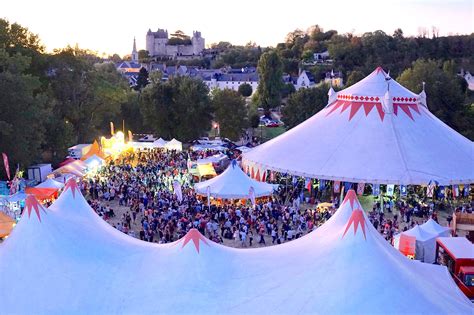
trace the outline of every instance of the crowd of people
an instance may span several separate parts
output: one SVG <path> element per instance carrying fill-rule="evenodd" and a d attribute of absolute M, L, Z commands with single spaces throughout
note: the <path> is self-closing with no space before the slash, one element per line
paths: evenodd
<path fill-rule="evenodd" d="M 327 209 L 320 212 L 313 209 L 299 207 L 299 198 L 302 188 L 294 187 L 279 190 L 273 197 L 259 200 L 254 207 L 241 201 L 213 203 L 209 208 L 206 200 L 196 195 L 192 187 L 193 179 L 188 170 L 189 153 L 171 151 L 149 150 L 135 153 L 130 152 L 122 155 L 99 172 L 83 182 L 83 189 L 93 209 L 101 216 L 123 232 L 149 242 L 166 243 L 174 241 L 182 237 L 192 228 L 198 229 L 203 235 L 216 242 L 234 246 L 240 245 L 246 247 L 277 244 L 298 238 L 321 224 L 330 217 L 334 210 Z M 173 181 L 178 181 L 182 189 L 182 199 L 180 202 L 173 190 Z M 126 207 L 118 218 L 113 207 Z M 199 153 L 191 153 L 194 159 L 200 158 Z"/>
<path fill-rule="evenodd" d="M 316 210 L 317 201 L 311 207 L 299 205 L 303 195 L 303 185 L 280 185 L 280 189 L 271 197 L 258 200 L 255 206 L 239 201 L 220 201 L 209 206 L 206 199 L 197 195 L 192 188 L 194 179 L 188 171 L 189 160 L 202 158 L 209 153 L 165 151 L 157 149 L 125 153 L 102 169 L 95 175 L 83 181 L 83 189 L 93 209 L 105 220 L 121 231 L 145 241 L 163 243 L 175 241 L 184 236 L 191 228 L 195 228 L 211 240 L 231 246 L 251 247 L 278 244 L 298 238 L 323 224 L 334 212 L 337 207 L 337 197 L 333 207 Z M 373 225 L 390 242 L 393 236 L 412 227 L 424 218 L 431 217 L 437 221 L 437 212 L 428 206 L 427 215 L 419 212 L 417 207 L 401 201 L 395 202 L 391 200 L 382 206 L 377 202 L 368 216 Z M 183 194 L 180 201 L 174 192 L 173 183 L 178 181 Z"/>

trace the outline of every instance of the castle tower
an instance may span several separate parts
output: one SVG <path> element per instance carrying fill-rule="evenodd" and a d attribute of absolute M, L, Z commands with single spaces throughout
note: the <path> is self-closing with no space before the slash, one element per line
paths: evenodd
<path fill-rule="evenodd" d="M 133 47 L 131 57 L 131 61 L 134 62 L 138 62 L 138 52 L 136 48 L 136 40 L 134 36 Z"/>
<path fill-rule="evenodd" d="M 146 49 L 148 52 L 150 57 L 155 55 L 154 44 L 154 36 L 153 32 L 149 29 L 146 36 Z"/>
<path fill-rule="evenodd" d="M 201 36 L 201 32 L 197 31 L 193 31 L 193 36 L 191 40 L 192 42 L 193 49 L 193 53 L 194 55 L 198 55 L 204 50 L 205 46 L 205 39 Z"/>

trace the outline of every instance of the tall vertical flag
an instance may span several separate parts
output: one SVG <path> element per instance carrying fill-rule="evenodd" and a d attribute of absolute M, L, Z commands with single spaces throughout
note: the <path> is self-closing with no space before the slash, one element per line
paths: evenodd
<path fill-rule="evenodd" d="M 446 195 L 445 191 L 445 187 L 443 186 L 439 186 L 439 190 L 437 194 L 439 199 L 444 199 Z"/>
<path fill-rule="evenodd" d="M 400 185 L 400 195 L 403 196 L 407 196 L 407 186 L 405 185 Z"/>
<path fill-rule="evenodd" d="M 177 197 L 179 202 L 182 202 L 183 198 L 181 185 L 178 180 L 174 180 L 173 183 L 173 188 L 174 192 Z"/>
<path fill-rule="evenodd" d="M 326 180 L 322 179 L 320 179 L 319 182 L 319 188 L 321 191 L 325 189 L 326 185 Z"/>
<path fill-rule="evenodd" d="M 431 180 L 428 184 L 427 189 L 427 195 L 426 193 L 427 197 L 428 197 L 432 198 L 434 194 L 434 192 L 436 185 L 436 181 Z"/>
<path fill-rule="evenodd" d="M 6 153 L 2 153 L 5 170 L 9 181 L 11 178 L 9 164 L 8 157 Z"/>
<path fill-rule="evenodd" d="M 470 184 L 466 184 L 464 187 L 464 197 L 468 197 L 470 193 Z"/>
<path fill-rule="evenodd" d="M 112 137 L 114 134 L 114 126 L 113 122 L 110 122 L 110 128 Z"/>
<path fill-rule="evenodd" d="M 311 191 L 312 182 L 310 178 L 306 178 L 305 181 L 305 188 L 309 191 Z"/>
<path fill-rule="evenodd" d="M 358 183 L 357 186 L 357 195 L 363 195 L 365 186 L 365 183 L 361 182 L 362 183 Z"/>
<path fill-rule="evenodd" d="M 334 181 L 334 193 L 339 193 L 341 188 L 341 182 L 339 181 Z"/>
<path fill-rule="evenodd" d="M 380 195 L 380 184 L 373 184 L 372 187 L 372 193 L 375 197 L 376 196 Z"/>
<path fill-rule="evenodd" d="M 255 196 L 255 192 L 253 187 L 250 187 L 249 192 L 249 198 L 251 201 L 253 206 L 257 205 L 256 204 Z"/>
<path fill-rule="evenodd" d="M 352 186 L 352 183 L 350 182 L 344 182 L 344 191 L 346 192 L 350 190 Z"/>
<path fill-rule="evenodd" d="M 454 199 L 459 197 L 459 186 L 457 185 L 453 185 L 452 188 L 452 194 Z"/>
<path fill-rule="evenodd" d="M 207 191 L 207 199 L 208 207 L 210 210 L 210 186 L 207 186 L 206 193 Z"/>
<path fill-rule="evenodd" d="M 131 130 L 128 130 L 129 143 L 130 142 L 134 141 L 133 140 L 133 136 Z"/>
<path fill-rule="evenodd" d="M 392 184 L 388 184 L 387 187 L 387 196 L 393 196 L 394 192 L 394 187 L 396 186 Z"/>

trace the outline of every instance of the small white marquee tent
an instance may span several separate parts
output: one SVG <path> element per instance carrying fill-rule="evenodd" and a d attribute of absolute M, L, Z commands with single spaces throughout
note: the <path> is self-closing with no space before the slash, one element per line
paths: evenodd
<path fill-rule="evenodd" d="M 35 186 L 37 188 L 53 188 L 58 190 L 63 188 L 64 187 L 64 183 L 62 183 L 50 178 L 48 178 L 43 182 Z"/>
<path fill-rule="evenodd" d="M 398 248 L 401 234 L 408 236 L 415 237 L 416 241 L 415 252 L 415 259 L 427 263 L 435 263 L 436 241 L 437 235 L 426 231 L 419 226 L 420 225 L 416 225 L 411 229 L 394 236 L 394 244 L 395 248 Z"/>
<path fill-rule="evenodd" d="M 451 235 L 451 229 L 448 227 L 442 226 L 432 219 L 430 218 L 429 220 L 421 225 L 420 224 L 420 228 L 426 232 L 436 235 L 436 237 L 446 237 Z"/>
<path fill-rule="evenodd" d="M 164 146 L 165 149 L 170 150 L 182 151 L 182 143 L 174 138 L 173 139 L 166 143 Z"/>
<path fill-rule="evenodd" d="M 260 182 L 250 178 L 244 173 L 235 160 L 233 160 L 225 171 L 221 174 L 209 180 L 197 183 L 193 186 L 196 192 L 201 195 L 206 196 L 209 188 L 209 195 L 216 198 L 233 199 L 239 199 L 248 198 L 252 187 L 254 192 L 254 197 L 259 197 L 268 196 L 272 194 L 276 187 L 276 185 Z"/>

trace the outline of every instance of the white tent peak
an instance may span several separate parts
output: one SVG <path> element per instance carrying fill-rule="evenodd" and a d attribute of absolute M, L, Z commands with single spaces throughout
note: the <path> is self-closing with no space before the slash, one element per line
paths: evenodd
<path fill-rule="evenodd" d="M 208 239 L 201 234 L 197 229 L 193 228 L 191 228 L 181 240 L 182 244 L 181 248 L 183 248 L 191 241 L 193 242 L 196 250 L 199 255 L 200 249 L 200 241 L 208 246 L 209 246 Z"/>

